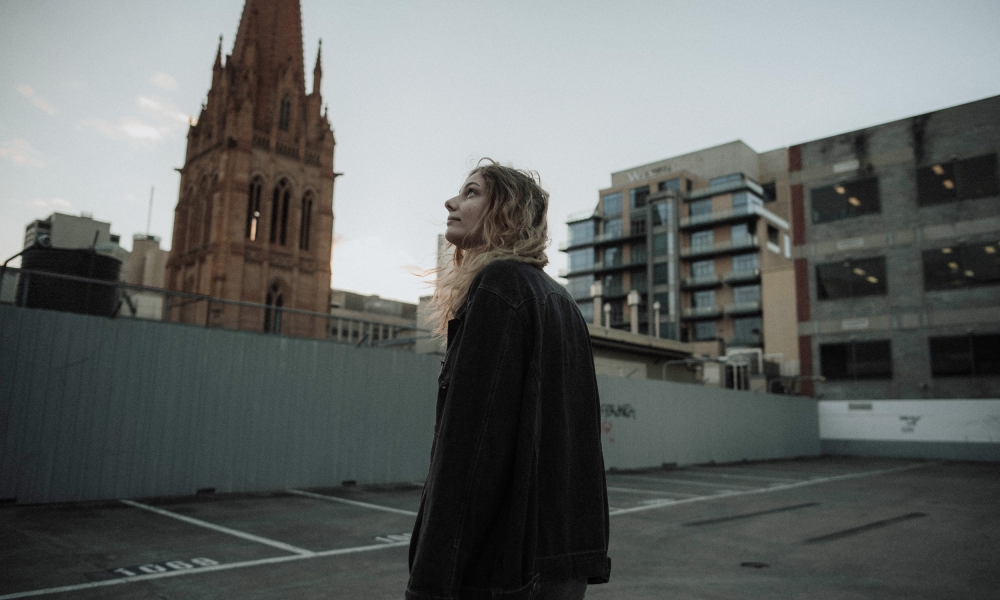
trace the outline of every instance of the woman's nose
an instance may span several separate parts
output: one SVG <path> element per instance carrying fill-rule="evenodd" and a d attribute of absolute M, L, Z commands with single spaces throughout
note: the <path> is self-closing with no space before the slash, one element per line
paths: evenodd
<path fill-rule="evenodd" d="M 457 210 L 457 206 L 455 203 L 456 198 L 452 197 L 445 201 L 444 205 L 446 209 L 450 212 Z"/>

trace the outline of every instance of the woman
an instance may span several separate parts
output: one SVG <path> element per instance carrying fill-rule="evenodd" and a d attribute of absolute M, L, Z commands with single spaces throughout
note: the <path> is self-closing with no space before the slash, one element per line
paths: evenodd
<path fill-rule="evenodd" d="M 609 578 L 607 497 L 600 437 L 599 403 L 588 329 L 576 305 L 565 289 L 545 274 L 547 234 L 546 215 L 548 197 L 535 175 L 483 159 L 463 183 L 459 194 L 444 203 L 448 213 L 447 240 L 455 246 L 453 270 L 440 278 L 432 303 L 439 335 L 447 335 L 448 344 L 439 379 L 436 421 L 430 465 L 410 545 L 410 577 L 406 597 L 411 600 L 546 599 L 583 599 L 587 583 L 605 583 Z"/>

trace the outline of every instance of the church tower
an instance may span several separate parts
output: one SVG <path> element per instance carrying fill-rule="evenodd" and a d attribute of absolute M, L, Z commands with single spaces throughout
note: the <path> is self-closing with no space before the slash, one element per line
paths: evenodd
<path fill-rule="evenodd" d="M 310 93 L 306 94 L 300 5 L 299 0 L 246 0 L 232 52 L 223 62 L 221 40 L 213 68 L 211 89 L 196 123 L 190 126 L 174 221 L 173 239 L 167 266 L 166 289 L 266 305 L 267 309 L 173 298 L 170 308 L 170 320 L 204 325 L 316 337 L 325 337 L 326 320 L 286 311 L 292 309 L 328 313 L 333 229 L 334 137 L 320 94 L 321 54 L 317 54 Z"/>

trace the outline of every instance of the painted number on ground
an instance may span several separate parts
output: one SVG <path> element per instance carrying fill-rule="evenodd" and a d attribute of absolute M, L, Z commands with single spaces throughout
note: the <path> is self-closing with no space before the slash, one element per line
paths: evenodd
<path fill-rule="evenodd" d="M 411 537 L 411 533 L 405 533 L 401 534 L 390 534 L 382 536 L 376 536 L 375 539 L 380 542 L 385 543 L 393 543 L 404 542 L 409 541 Z"/>
<path fill-rule="evenodd" d="M 177 560 L 158 563 L 151 563 L 114 569 L 109 572 L 118 577 L 134 577 L 136 576 L 194 569 L 201 567 L 205 567 L 217 565 L 220 563 L 212 559 L 202 557 L 185 560 Z"/>

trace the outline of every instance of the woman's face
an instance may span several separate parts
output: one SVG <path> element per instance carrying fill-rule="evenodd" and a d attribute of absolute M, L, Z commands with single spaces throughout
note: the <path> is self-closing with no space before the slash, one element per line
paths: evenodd
<path fill-rule="evenodd" d="M 445 202 L 445 207 L 448 211 L 447 228 L 445 235 L 447 241 L 460 248 L 465 249 L 472 245 L 473 241 L 469 236 L 481 220 L 486 210 L 488 202 L 485 193 L 485 181 L 481 173 L 475 172 L 467 178 L 460 189 L 459 194 Z"/>

